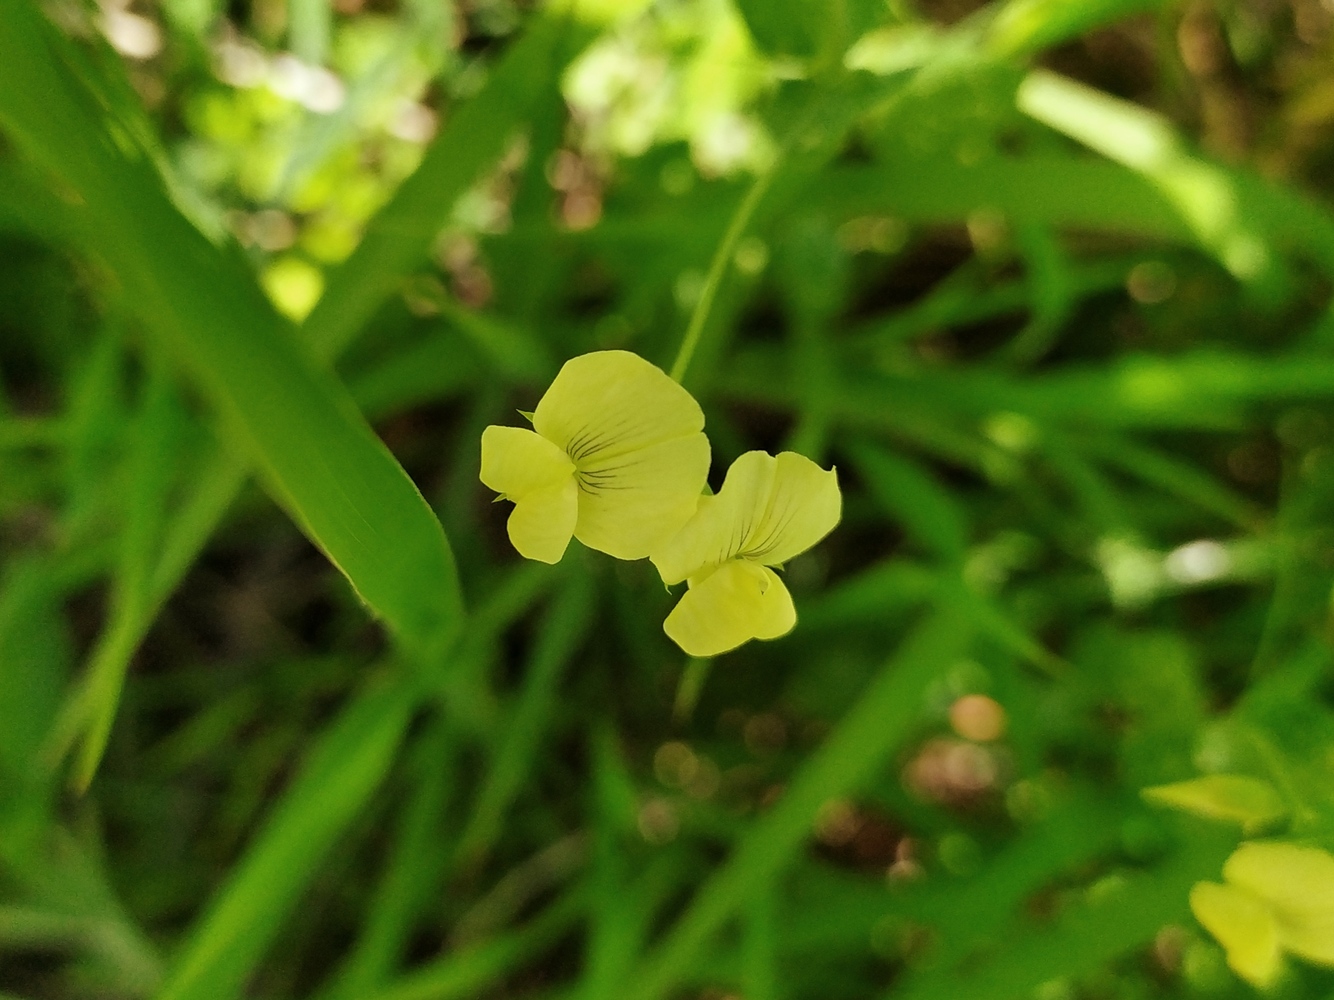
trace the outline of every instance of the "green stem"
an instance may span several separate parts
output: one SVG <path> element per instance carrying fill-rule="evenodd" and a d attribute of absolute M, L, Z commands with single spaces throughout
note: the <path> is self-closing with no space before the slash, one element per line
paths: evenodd
<path fill-rule="evenodd" d="M 709 658 L 690 657 L 687 661 L 677 688 L 673 710 L 673 719 L 676 724 L 681 725 L 689 722 L 710 672 L 713 660 Z"/>
<path fill-rule="evenodd" d="M 756 179 L 734 213 L 712 259 L 705 282 L 694 308 L 680 348 L 670 372 L 671 379 L 681 383 L 698 345 L 729 262 L 734 254 L 736 246 L 749 224 L 759 203 L 766 192 L 776 171 L 778 161 L 777 157 Z"/>

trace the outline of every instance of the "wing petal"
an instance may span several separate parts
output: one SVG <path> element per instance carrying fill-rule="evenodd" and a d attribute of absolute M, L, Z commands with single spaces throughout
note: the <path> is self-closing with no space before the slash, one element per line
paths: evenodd
<path fill-rule="evenodd" d="M 572 476 L 554 485 L 528 493 L 517 499 L 507 525 L 509 537 L 518 552 L 526 558 L 550 564 L 559 563 L 572 537 L 578 513 L 578 487 Z"/>
<path fill-rule="evenodd" d="M 608 458 L 601 457 L 581 465 L 576 476 L 580 490 L 578 519 L 574 534 L 586 545 L 620 559 L 631 560 L 647 558 L 693 517 L 700 502 L 710 460 L 710 446 L 704 433 L 695 433 Z"/>
<path fill-rule="evenodd" d="M 574 465 L 559 447 L 532 431 L 524 428 L 492 425 L 485 428 L 482 435 L 480 480 L 487 486 L 511 498 L 517 499 L 535 491 L 548 488 L 566 479 L 573 481 Z"/>
<path fill-rule="evenodd" d="M 767 507 L 777 467 L 776 459 L 762 451 L 752 451 L 742 455 L 733 462 L 718 495 L 700 497 L 696 514 L 682 529 L 650 556 L 665 583 L 674 584 L 726 562 L 741 551 Z"/>

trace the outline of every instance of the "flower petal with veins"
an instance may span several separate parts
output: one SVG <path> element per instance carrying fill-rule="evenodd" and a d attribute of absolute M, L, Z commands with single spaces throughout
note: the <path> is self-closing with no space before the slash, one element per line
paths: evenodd
<path fill-rule="evenodd" d="M 573 476 L 575 467 L 565 452 L 533 431 L 522 428 L 492 425 L 484 429 L 481 441 L 481 468 L 479 477 L 485 485 L 510 498 L 519 498 L 537 490 L 544 489 Z"/>
<path fill-rule="evenodd" d="M 808 458 L 793 452 L 783 452 L 776 457 L 772 488 L 764 514 L 752 529 L 742 549 L 745 555 L 766 565 L 780 565 L 812 547 L 832 531 L 841 519 L 841 496 L 835 471 L 822 469 Z"/>
<path fill-rule="evenodd" d="M 771 569 L 811 547 L 831 531 L 841 518 L 841 498 L 835 470 L 824 470 L 808 458 L 788 451 L 774 457 L 761 451 L 746 452 L 733 463 L 718 494 L 700 498 L 696 515 L 665 545 L 653 552 L 651 559 L 668 586 L 689 579 L 690 588 L 664 623 L 665 632 L 690 655 L 709 656 L 732 649 L 753 638 L 770 639 L 787 633 L 797 620 L 789 592 Z"/>
<path fill-rule="evenodd" d="M 751 451 L 737 458 L 728 470 L 721 490 L 716 495 L 700 497 L 697 512 L 673 538 L 650 557 L 666 585 L 673 585 L 698 574 L 704 569 L 717 566 L 738 555 L 753 525 L 762 518 L 772 491 L 777 460 L 763 451 Z"/>
<path fill-rule="evenodd" d="M 566 452 L 577 465 L 587 460 L 603 460 L 670 440 L 698 433 L 704 428 L 704 414 L 692 395 L 658 368 L 635 354 L 624 351 L 598 351 L 567 360 L 533 413 L 534 431 Z"/>
<path fill-rule="evenodd" d="M 835 527 L 841 516 L 841 498 L 835 470 L 824 470 L 804 456 L 788 451 L 774 457 L 760 451 L 746 452 L 733 463 L 717 496 L 700 499 L 698 512 L 673 539 L 651 556 L 665 583 L 671 585 L 736 557 L 765 565 L 779 565 L 813 546 Z"/>
<path fill-rule="evenodd" d="M 704 434 L 696 433 L 616 456 L 585 461 L 580 466 L 576 475 L 581 493 L 575 536 L 587 546 L 625 560 L 643 559 L 667 540 L 695 513 L 710 461 L 710 446 Z"/>
<path fill-rule="evenodd" d="M 626 560 L 643 559 L 678 531 L 695 514 L 706 480 L 710 457 L 702 410 L 686 390 L 644 359 L 625 351 L 600 351 L 573 358 L 565 364 L 532 413 L 533 429 L 487 426 L 482 437 L 481 481 L 517 504 L 510 523 L 510 538 L 523 556 L 553 563 L 563 555 L 571 533 L 587 546 Z"/>

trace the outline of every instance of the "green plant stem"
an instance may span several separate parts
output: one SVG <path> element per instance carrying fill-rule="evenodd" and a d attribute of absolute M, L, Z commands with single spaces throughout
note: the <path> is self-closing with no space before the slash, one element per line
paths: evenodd
<path fill-rule="evenodd" d="M 704 285 L 696 302 L 680 348 L 670 371 L 671 378 L 682 383 L 701 338 L 723 278 L 739 241 L 748 227 L 776 172 L 779 161 L 777 157 L 755 180 L 735 211 L 714 253 Z"/>
<path fill-rule="evenodd" d="M 453 952 L 416 970 L 373 996 L 373 1000 L 450 1000 L 455 997 L 475 996 L 552 944 L 575 923 L 587 905 L 587 893 L 575 887 L 523 927 L 483 943 Z"/>
<path fill-rule="evenodd" d="M 673 707 L 673 720 L 678 725 L 684 725 L 690 721 L 712 667 L 713 659 L 692 657 L 687 660 L 678 684 Z"/>

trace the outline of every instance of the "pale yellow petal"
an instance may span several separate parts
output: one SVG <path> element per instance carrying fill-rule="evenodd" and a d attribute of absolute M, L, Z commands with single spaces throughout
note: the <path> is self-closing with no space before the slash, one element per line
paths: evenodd
<path fill-rule="evenodd" d="M 1278 909 L 1334 913 L 1334 857 L 1324 850 L 1280 842 L 1253 841 L 1242 844 L 1229 858 L 1223 868 L 1224 877 L 1228 882 L 1252 893 Z"/>
<path fill-rule="evenodd" d="M 819 542 L 837 524 L 841 516 L 841 496 L 835 471 L 821 469 L 816 463 L 794 452 L 784 452 L 775 458 L 759 450 L 743 454 L 732 465 L 718 495 L 701 499 L 697 515 L 673 538 L 651 557 L 665 582 L 672 584 L 736 556 L 767 565 L 780 565 Z"/>
<path fill-rule="evenodd" d="M 700 497 L 697 513 L 682 529 L 651 557 L 663 580 L 670 585 L 694 576 L 703 570 L 722 564 L 737 554 L 766 510 L 778 465 L 775 458 L 761 451 L 752 451 L 742 455 L 733 462 L 717 495 Z"/>
<path fill-rule="evenodd" d="M 779 565 L 812 547 L 834 529 L 841 517 L 841 495 L 835 471 L 823 469 L 805 456 L 792 452 L 782 452 L 776 458 L 772 489 L 763 516 L 752 528 L 741 550 L 743 555 L 769 565 Z"/>
<path fill-rule="evenodd" d="M 480 480 L 487 486 L 512 498 L 518 498 L 535 491 L 549 488 L 565 479 L 573 481 L 574 465 L 561 449 L 534 432 L 524 428 L 492 425 L 485 428 L 482 435 Z"/>
<path fill-rule="evenodd" d="M 699 657 L 715 656 L 736 648 L 763 633 L 773 636 L 789 629 L 783 604 L 786 593 L 772 594 L 771 575 L 763 566 L 739 560 L 730 560 L 693 584 L 664 622 L 664 631 L 689 655 Z M 790 608 L 790 596 L 785 601 Z"/>
<path fill-rule="evenodd" d="M 1334 857 L 1324 850 L 1279 842 L 1249 842 L 1240 846 L 1227 861 L 1223 871 L 1228 882 L 1264 900 L 1274 914 L 1283 946 L 1294 954 L 1322 964 L 1334 964 Z"/>
<path fill-rule="evenodd" d="M 787 634 L 794 628 L 797 620 L 795 608 L 790 594 L 783 582 L 772 569 L 765 567 L 763 571 L 769 584 L 763 595 L 762 613 L 756 627 L 756 638 L 764 640 L 777 638 Z"/>
<path fill-rule="evenodd" d="M 1190 906 L 1197 919 L 1219 942 L 1225 950 L 1228 964 L 1238 975 L 1257 986 L 1263 987 L 1274 981 L 1280 971 L 1282 958 L 1278 928 L 1269 910 L 1261 900 L 1247 892 L 1230 885 L 1202 882 L 1194 886 L 1190 895 Z"/>
<path fill-rule="evenodd" d="M 534 411 L 534 431 L 563 448 L 578 465 L 591 460 L 599 461 L 676 438 L 687 437 L 703 430 L 704 416 L 695 398 L 658 368 L 636 355 L 623 351 L 600 351 L 573 358 L 565 364 Z"/>
<path fill-rule="evenodd" d="M 585 545 L 624 560 L 647 558 L 694 516 L 706 481 L 710 458 L 709 442 L 703 433 L 696 433 L 630 452 L 581 464 L 576 476 L 579 486 L 579 511 L 575 534 Z"/>
<path fill-rule="evenodd" d="M 573 534 L 578 511 L 578 486 L 571 476 L 552 486 L 527 493 L 517 500 L 508 522 L 508 534 L 517 551 L 526 558 L 550 564 L 559 563 Z"/>
<path fill-rule="evenodd" d="M 1328 967 L 1334 967 L 1334 917 L 1327 913 L 1285 913 L 1280 911 L 1275 914 L 1279 929 L 1280 942 L 1285 951 L 1309 961 Z"/>

